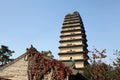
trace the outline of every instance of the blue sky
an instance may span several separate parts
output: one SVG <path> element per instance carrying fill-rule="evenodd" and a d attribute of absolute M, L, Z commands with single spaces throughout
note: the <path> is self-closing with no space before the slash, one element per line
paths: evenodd
<path fill-rule="evenodd" d="M 109 58 L 113 58 L 112 55 L 116 49 L 120 50 L 120 42 L 119 44 L 120 39 L 119 35 L 120 35 L 120 7 L 120 0 L 69 0 L 0 0 L 0 45 L 7 45 L 10 49 L 15 51 L 15 52 L 12 57 L 17 57 L 24 53 L 26 50 L 26 48 L 30 47 L 31 44 L 39 50 L 39 51 L 44 50 L 51 50 L 56 58 L 58 59 L 58 55 L 59 51 L 58 47 L 60 38 L 59 38 L 62 25 L 65 15 L 72 12 L 77 11 L 79 12 L 83 20 L 84 25 L 86 32 L 88 42 L 87 42 L 89 47 L 87 48 L 91 51 L 94 47 L 100 50 L 105 49 L 107 49 L 107 54 Z"/>

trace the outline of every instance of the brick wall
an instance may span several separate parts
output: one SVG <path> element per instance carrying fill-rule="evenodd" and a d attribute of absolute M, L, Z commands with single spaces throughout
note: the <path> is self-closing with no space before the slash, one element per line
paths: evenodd
<path fill-rule="evenodd" d="M 6 65 L 1 68 L 0 69 L 0 77 L 3 77 L 14 80 L 28 80 L 27 71 L 27 61 L 24 61 L 24 55 L 21 56 L 12 62 Z"/>

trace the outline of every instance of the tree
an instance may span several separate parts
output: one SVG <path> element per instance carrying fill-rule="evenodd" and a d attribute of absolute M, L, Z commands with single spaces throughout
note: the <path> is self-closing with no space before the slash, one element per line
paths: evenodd
<path fill-rule="evenodd" d="M 50 57 L 51 58 L 55 57 L 51 54 L 53 53 L 49 50 L 47 51 L 42 51 L 42 52 L 44 55 Z"/>
<path fill-rule="evenodd" d="M 15 52 L 13 51 L 11 51 L 7 46 L 3 45 L 1 45 L 0 52 L 0 66 L 2 66 L 13 60 L 14 59 L 12 59 L 9 57 L 13 55 L 11 54 Z"/>
<path fill-rule="evenodd" d="M 120 72 L 120 51 L 116 50 L 115 54 L 117 58 L 113 63 L 115 71 L 117 76 L 116 77 L 117 80 L 120 79 L 120 74 L 119 76 Z"/>
<path fill-rule="evenodd" d="M 114 67 L 110 65 L 109 65 L 102 61 L 102 59 L 106 58 L 108 56 L 105 55 L 106 51 L 106 49 L 102 50 L 101 52 L 96 49 L 93 49 L 95 50 L 90 53 L 92 53 L 92 57 L 90 59 L 90 65 L 87 65 L 84 71 L 84 76 L 89 80 L 120 80 L 117 78 L 118 74 L 116 73 L 116 69 L 114 69 Z"/>

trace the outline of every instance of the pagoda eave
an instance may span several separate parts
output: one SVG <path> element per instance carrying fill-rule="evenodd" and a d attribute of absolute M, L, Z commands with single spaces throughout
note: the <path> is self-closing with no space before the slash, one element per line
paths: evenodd
<path fill-rule="evenodd" d="M 72 45 L 68 46 L 70 45 L 66 46 L 61 46 L 58 48 L 73 48 L 77 47 L 86 46 L 82 44 L 83 45 Z"/>
<path fill-rule="evenodd" d="M 58 41 L 61 43 L 62 42 L 67 42 L 70 41 L 68 42 L 80 41 L 88 41 L 85 39 L 68 39 L 66 40 L 62 40 Z"/>
<path fill-rule="evenodd" d="M 71 32 L 78 31 L 82 30 L 83 29 L 73 29 L 69 30 L 61 31 L 61 33 Z"/>
<path fill-rule="evenodd" d="M 82 59 L 75 59 L 75 62 L 84 62 L 86 60 Z M 71 62 L 71 60 L 59 60 L 62 62 Z"/>
<path fill-rule="evenodd" d="M 64 25 L 69 24 L 73 24 L 81 22 L 79 20 L 77 21 L 72 21 L 74 22 L 68 21 L 66 21 L 62 24 Z"/>
<path fill-rule="evenodd" d="M 86 52 L 67 52 L 65 53 L 58 53 L 58 55 L 68 55 L 79 54 L 84 54 Z"/>
<path fill-rule="evenodd" d="M 86 37 L 86 36 L 83 32 L 81 33 L 76 33 L 64 35 L 61 35 L 60 38 L 65 37 L 71 37 L 78 36 L 82 36 Z"/>
<path fill-rule="evenodd" d="M 63 26 L 62 29 L 71 28 L 81 27 L 81 25 L 79 26 Z"/>

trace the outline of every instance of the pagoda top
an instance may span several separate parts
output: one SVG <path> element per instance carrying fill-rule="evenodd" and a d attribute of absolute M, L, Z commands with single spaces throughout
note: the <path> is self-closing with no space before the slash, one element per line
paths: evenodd
<path fill-rule="evenodd" d="M 78 11 L 74 11 L 73 13 L 70 13 L 66 15 L 66 17 L 69 16 L 76 15 L 80 15 Z"/>

